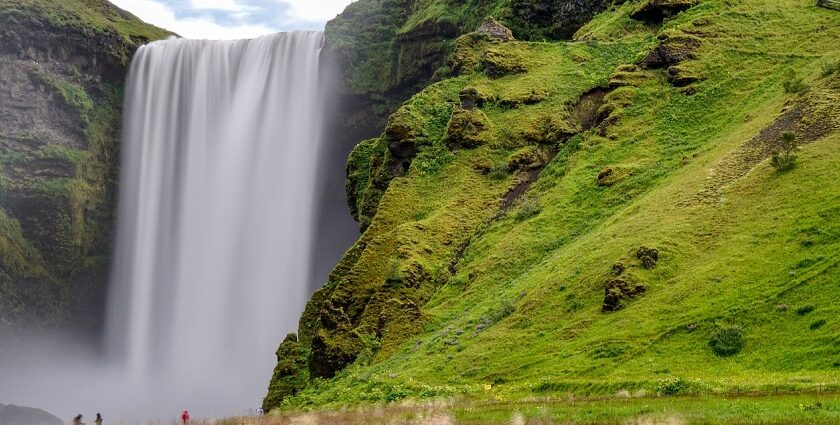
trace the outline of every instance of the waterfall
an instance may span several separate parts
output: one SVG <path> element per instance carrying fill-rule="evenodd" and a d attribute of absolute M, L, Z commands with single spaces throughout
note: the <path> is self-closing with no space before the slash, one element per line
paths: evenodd
<path fill-rule="evenodd" d="M 275 362 L 274 351 L 287 332 L 293 332 L 310 290 L 310 264 L 323 111 L 319 64 L 323 33 L 297 32 L 239 41 L 167 40 L 140 47 L 133 60 L 126 92 L 115 263 L 109 299 L 106 343 L 110 354 L 127 373 L 127 385 L 159 391 L 162 399 L 147 402 L 173 410 L 211 406 L 219 413 L 259 405 Z"/>

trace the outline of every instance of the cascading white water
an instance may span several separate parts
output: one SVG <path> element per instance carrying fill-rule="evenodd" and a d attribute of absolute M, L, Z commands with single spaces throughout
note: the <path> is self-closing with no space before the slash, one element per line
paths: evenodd
<path fill-rule="evenodd" d="M 172 40 L 152 43 L 139 49 L 132 63 L 126 96 L 116 255 L 109 306 L 107 343 L 111 355 L 121 360 L 129 373 L 128 385 L 159 392 L 172 409 L 211 404 L 218 413 L 259 405 L 275 362 L 273 353 L 286 332 L 293 331 L 307 297 L 315 186 L 323 111 L 319 77 L 319 53 L 324 38 L 320 32 L 295 32 L 242 41 Z M 137 394 L 145 400 L 155 394 Z"/>

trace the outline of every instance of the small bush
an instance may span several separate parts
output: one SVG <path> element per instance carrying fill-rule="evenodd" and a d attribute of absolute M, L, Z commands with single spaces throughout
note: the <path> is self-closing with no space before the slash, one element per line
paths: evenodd
<path fill-rule="evenodd" d="M 718 328 L 712 336 L 709 344 L 715 354 L 721 357 L 728 357 L 737 354 L 742 350 L 744 343 L 743 330 L 740 326 L 734 325 L 725 325 Z"/>
<path fill-rule="evenodd" d="M 826 63 L 822 65 L 822 72 L 821 76 L 824 78 L 828 77 L 834 74 L 840 74 L 840 60 L 837 61 Z"/>
<path fill-rule="evenodd" d="M 479 325 L 483 325 L 480 330 L 477 326 L 477 331 L 481 330 L 498 322 L 511 315 L 516 309 L 514 305 L 510 301 L 505 301 L 500 306 L 495 309 L 489 311 L 483 315 L 479 324 Z"/>
<path fill-rule="evenodd" d="M 801 94 L 805 92 L 809 89 L 808 85 L 804 82 L 802 78 L 797 76 L 794 70 L 788 70 L 785 74 L 783 84 L 784 91 L 788 94 Z"/>
<path fill-rule="evenodd" d="M 672 377 L 674 378 L 669 378 L 660 380 L 657 386 L 657 393 L 663 395 L 668 396 L 672 396 L 677 395 L 685 391 L 688 387 L 688 383 L 681 378 Z"/>
<path fill-rule="evenodd" d="M 796 313 L 798 315 L 803 316 L 814 311 L 815 310 L 815 306 L 810 304 L 797 308 Z"/>
<path fill-rule="evenodd" d="M 791 170 L 795 166 L 797 157 L 796 154 L 799 148 L 796 141 L 796 135 L 792 132 L 785 132 L 783 135 L 782 142 L 779 148 L 772 153 L 771 164 L 777 172 L 783 172 Z"/>
<path fill-rule="evenodd" d="M 404 389 L 399 387 L 394 387 L 385 397 L 385 401 L 389 403 L 401 400 L 409 396 L 410 395 L 408 391 Z"/>
<path fill-rule="evenodd" d="M 507 164 L 498 164 L 493 166 L 493 167 L 489 169 L 487 174 L 490 179 L 496 181 L 501 181 L 507 179 L 510 175 L 508 169 Z"/>
<path fill-rule="evenodd" d="M 542 206 L 541 208 L 540 196 L 537 194 L 527 194 L 522 201 L 522 202 L 513 217 L 518 221 L 522 221 L 535 216 L 541 212 Z"/>
<path fill-rule="evenodd" d="M 821 319 L 810 324 L 810 329 L 812 330 L 816 330 L 820 328 L 826 324 L 827 322 L 826 320 L 822 319 Z"/>

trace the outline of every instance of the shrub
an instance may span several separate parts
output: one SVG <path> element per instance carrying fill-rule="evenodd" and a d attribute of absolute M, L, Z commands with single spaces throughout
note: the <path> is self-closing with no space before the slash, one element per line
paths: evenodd
<path fill-rule="evenodd" d="M 728 357 L 737 354 L 742 350 L 744 343 L 743 330 L 740 326 L 734 325 L 719 326 L 708 343 L 715 354 L 721 357 Z"/>
<path fill-rule="evenodd" d="M 514 313 L 516 309 L 514 305 L 508 301 L 504 301 L 501 305 L 494 309 L 489 310 L 481 317 L 480 321 L 476 327 L 476 332 L 479 332 L 499 322 Z"/>
<path fill-rule="evenodd" d="M 685 391 L 688 387 L 688 383 L 681 378 L 673 377 L 661 380 L 660 380 L 657 386 L 657 393 L 662 395 L 671 396 L 677 395 Z"/>
<path fill-rule="evenodd" d="M 804 82 L 802 78 L 797 76 L 794 70 L 788 70 L 784 76 L 783 86 L 785 93 L 792 94 L 801 94 L 805 92 L 809 89 L 808 85 Z"/>
<path fill-rule="evenodd" d="M 788 171 L 795 166 L 797 157 L 795 153 L 799 150 L 796 140 L 796 135 L 792 132 L 785 132 L 782 138 L 782 142 L 779 148 L 772 153 L 771 164 L 777 172 L 783 172 Z"/>
<path fill-rule="evenodd" d="M 801 316 L 803 316 L 814 311 L 815 310 L 815 306 L 810 304 L 797 308 L 796 313 L 797 314 Z"/>
<path fill-rule="evenodd" d="M 837 61 L 826 63 L 822 65 L 822 72 L 821 77 L 825 78 L 834 74 L 840 74 L 840 60 Z"/>
<path fill-rule="evenodd" d="M 509 173 L 507 164 L 498 164 L 490 168 L 487 174 L 490 179 L 495 181 L 499 181 L 504 180 L 508 178 L 510 174 Z"/>
<path fill-rule="evenodd" d="M 409 396 L 410 395 L 407 390 L 400 387 L 394 387 L 385 397 L 385 401 L 389 403 L 401 400 Z"/>
<path fill-rule="evenodd" d="M 537 194 L 527 194 L 524 198 L 514 216 L 517 221 L 522 221 L 537 215 L 541 212 L 542 206 L 541 208 L 540 196 Z"/>
<path fill-rule="evenodd" d="M 822 319 L 821 319 L 810 324 L 810 329 L 812 330 L 816 330 L 820 328 L 826 324 L 827 322 L 826 320 Z"/>

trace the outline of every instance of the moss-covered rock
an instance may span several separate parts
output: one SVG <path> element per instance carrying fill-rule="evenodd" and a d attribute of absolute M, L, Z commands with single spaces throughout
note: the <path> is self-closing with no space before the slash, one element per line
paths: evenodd
<path fill-rule="evenodd" d="M 297 335 L 293 333 L 288 335 L 280 345 L 276 353 L 278 361 L 273 373 L 267 395 L 263 402 L 263 409 L 269 409 L 274 406 L 280 405 L 285 397 L 293 396 L 308 385 L 309 381 L 308 359 L 309 351 L 309 345 L 305 344 L 299 340 Z"/>
<path fill-rule="evenodd" d="M 113 213 L 123 86 L 130 56 L 141 43 L 169 36 L 168 32 L 143 23 L 131 15 L 103 1 L 0 0 L 0 113 L 4 118 L 0 125 L 0 205 L 4 224 L 0 230 L 0 302 L 0 331 L 30 327 L 95 332 L 101 325 L 113 231 Z"/>
<path fill-rule="evenodd" d="M 479 109 L 472 109 L 456 108 L 453 112 L 446 131 L 446 143 L 451 148 L 474 148 L 487 143 L 489 135 L 488 131 L 491 125 L 489 120 L 485 114 Z"/>

